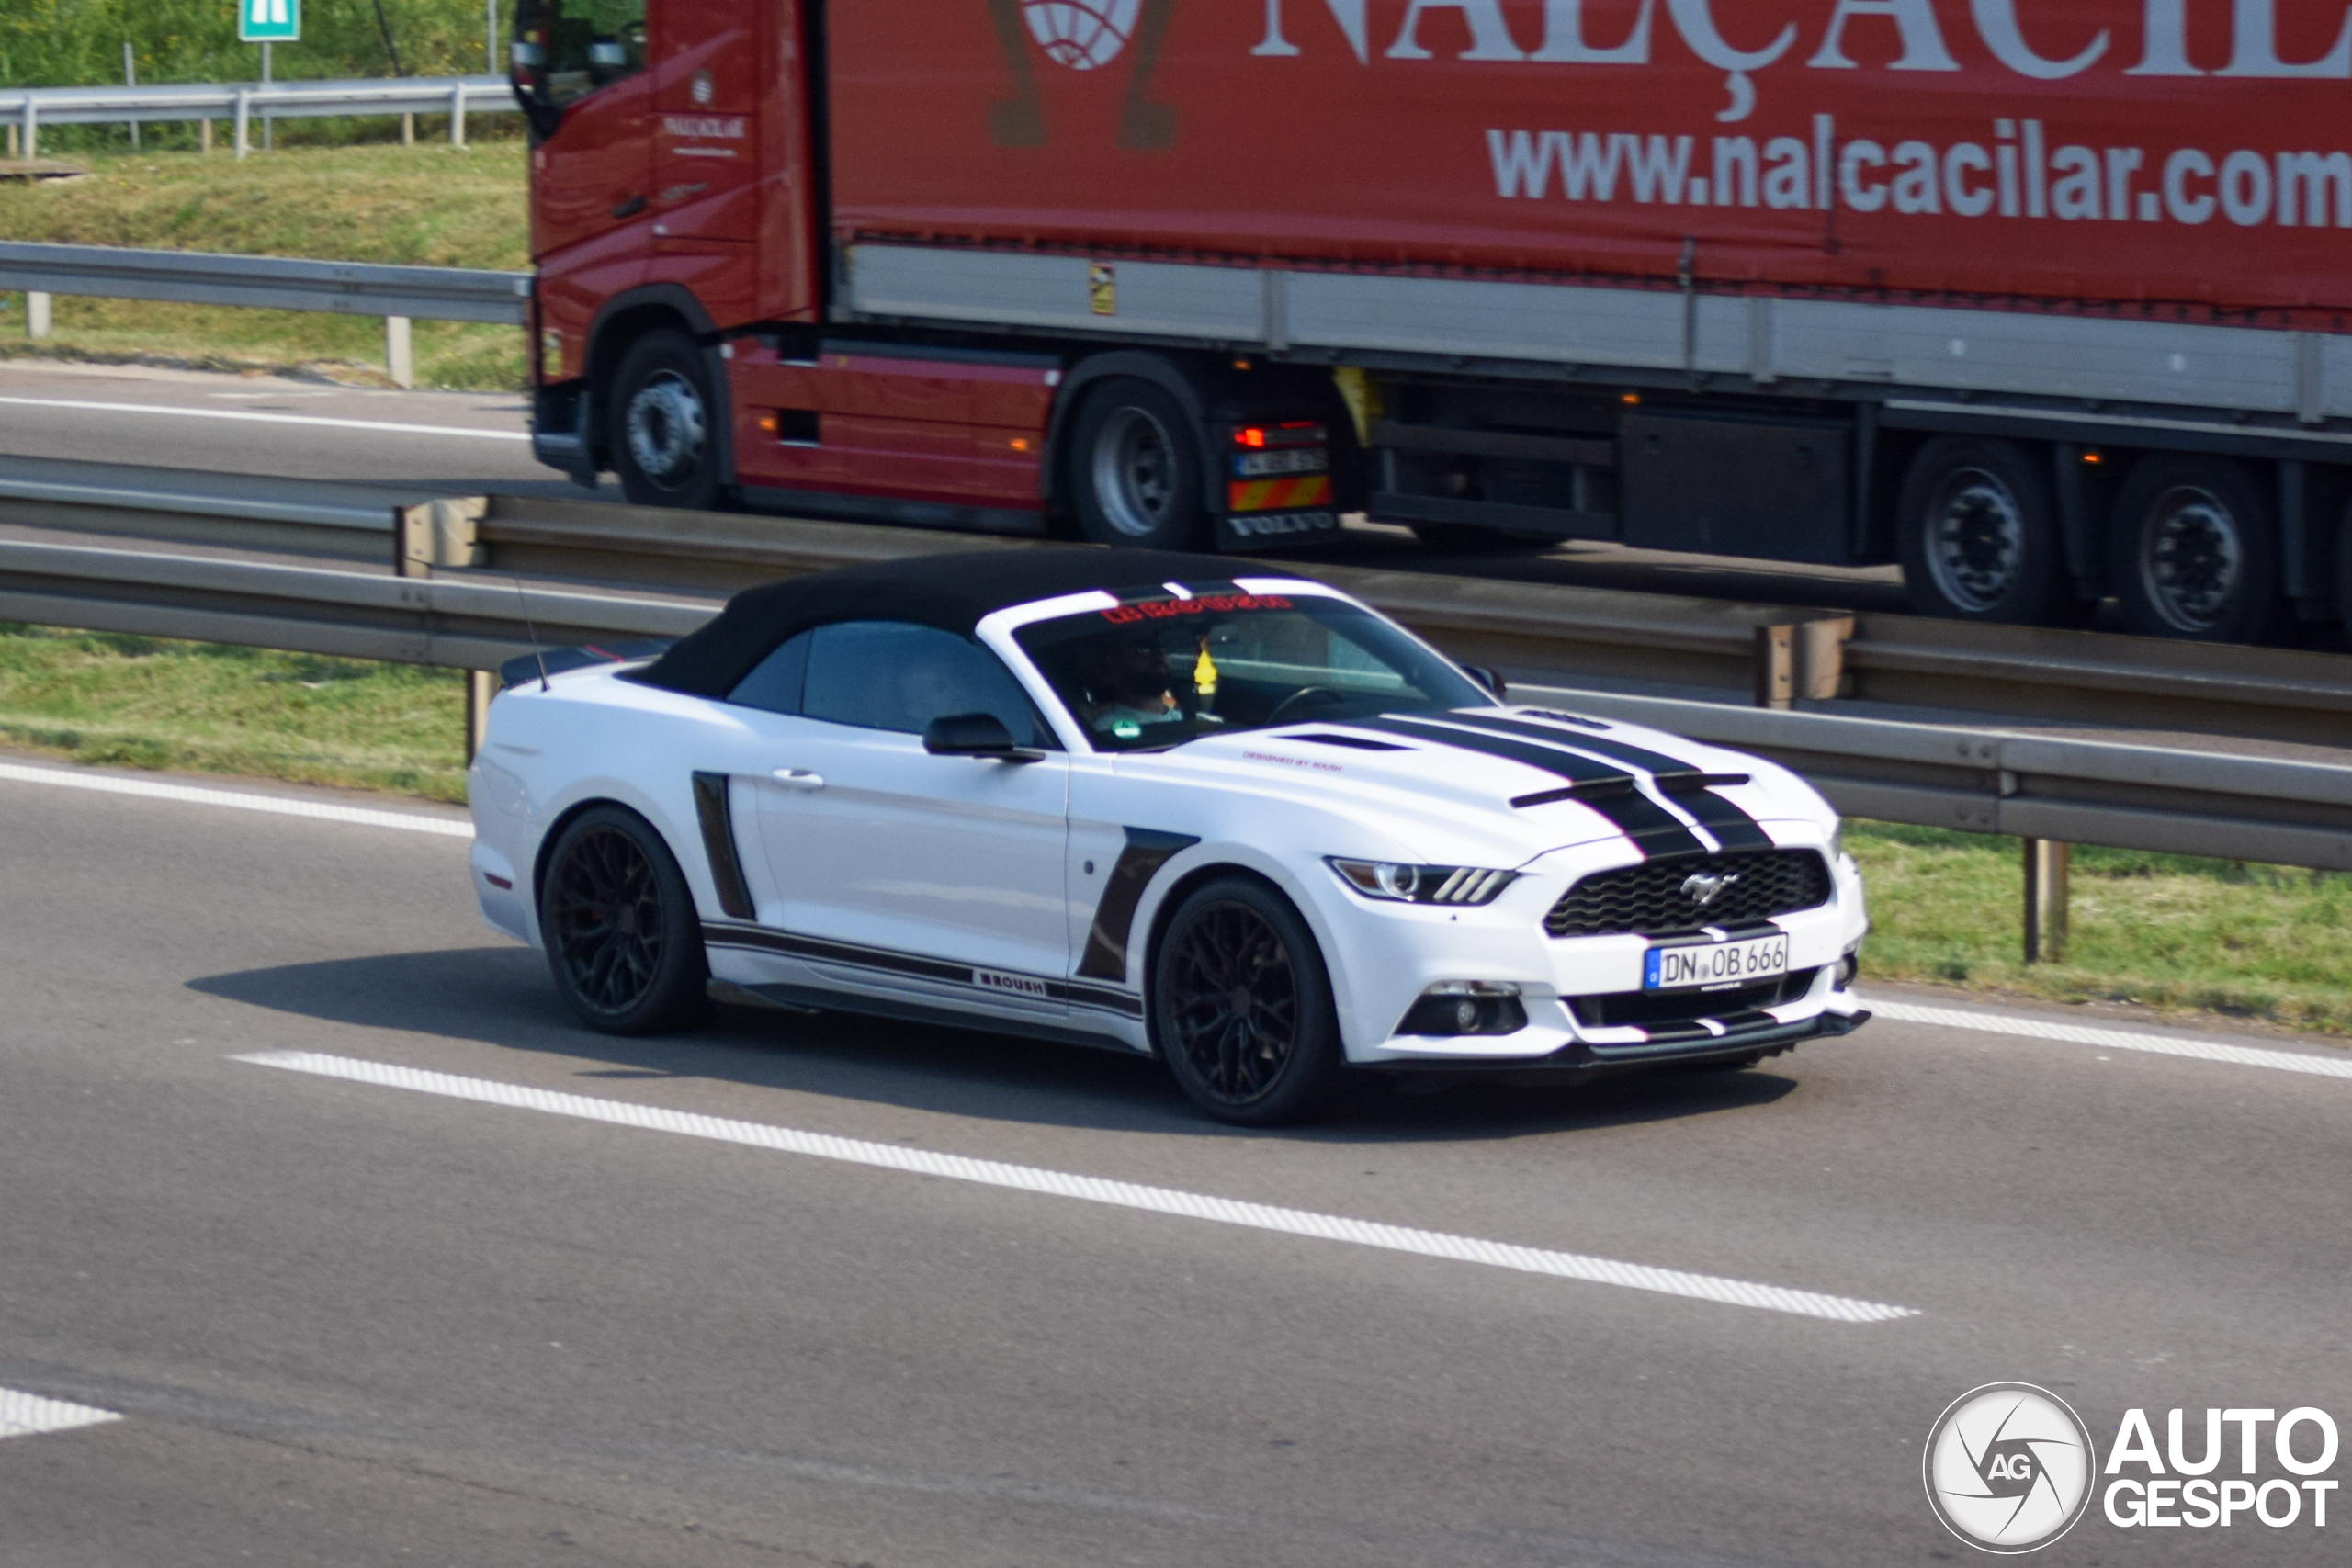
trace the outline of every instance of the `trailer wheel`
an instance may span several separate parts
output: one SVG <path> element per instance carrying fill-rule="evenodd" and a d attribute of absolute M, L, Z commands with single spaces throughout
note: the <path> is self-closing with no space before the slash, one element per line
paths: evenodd
<path fill-rule="evenodd" d="M 1193 423 L 1172 395 L 1141 378 L 1111 378 L 1093 389 L 1077 417 L 1070 445 L 1073 502 L 1083 533 L 1090 541 L 1114 547 L 1178 550 L 1197 547 L 1206 529 L 1204 502 L 1205 463 Z"/>
<path fill-rule="evenodd" d="M 2044 624 L 2058 619 L 2068 593 L 2056 510 L 2042 467 L 2013 442 L 1940 436 L 1923 446 L 1907 469 L 1898 503 L 1900 554 L 1910 600 L 1919 614 L 1990 623 Z"/>
<path fill-rule="evenodd" d="M 723 417 L 723 405 L 714 392 L 703 353 L 684 333 L 662 329 L 638 339 L 622 356 L 606 405 L 610 412 L 609 449 L 628 499 L 634 504 L 699 510 L 714 507 L 722 495 L 718 421 Z"/>
<path fill-rule="evenodd" d="M 2110 576 L 2127 625 L 2142 635 L 2197 640 L 2254 642 L 2268 630 L 2279 606 L 2278 548 L 2272 511 L 2242 466 L 2225 458 L 2152 454 L 2137 463 L 2116 499 L 2110 530 Z"/>

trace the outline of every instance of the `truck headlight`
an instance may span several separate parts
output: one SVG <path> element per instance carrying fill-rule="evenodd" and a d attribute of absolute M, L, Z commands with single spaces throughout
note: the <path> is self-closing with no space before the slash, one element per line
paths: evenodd
<path fill-rule="evenodd" d="M 1372 862 L 1329 857 L 1328 863 L 1352 887 L 1368 897 L 1383 900 L 1459 906 L 1488 904 L 1516 878 L 1516 872 L 1483 868 Z"/>

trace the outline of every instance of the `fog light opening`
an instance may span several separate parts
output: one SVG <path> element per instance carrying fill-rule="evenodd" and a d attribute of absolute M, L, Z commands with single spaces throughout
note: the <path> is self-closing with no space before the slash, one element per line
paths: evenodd
<path fill-rule="evenodd" d="M 1859 974 L 1859 951 L 1846 953 L 1840 960 L 1837 967 L 1835 981 L 1836 988 L 1842 990 L 1850 988 Z"/>
<path fill-rule="evenodd" d="M 1489 981 L 1444 981 L 1432 985 L 1408 1013 L 1397 1032 L 1405 1034 L 1442 1037 L 1510 1034 L 1527 1027 L 1528 1019 L 1516 983 Z"/>

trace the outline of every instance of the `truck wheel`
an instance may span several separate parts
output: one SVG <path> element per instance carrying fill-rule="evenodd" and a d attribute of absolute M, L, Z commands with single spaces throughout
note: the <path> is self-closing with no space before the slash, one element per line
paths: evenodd
<path fill-rule="evenodd" d="M 701 510 L 714 507 L 721 497 L 724 477 L 718 470 L 718 424 L 724 407 L 713 389 L 703 351 L 683 333 L 662 329 L 638 339 L 623 355 L 606 403 L 609 411 L 608 444 L 628 500 L 636 504 Z"/>
<path fill-rule="evenodd" d="M 1084 536 L 1093 542 L 1115 547 L 1182 550 L 1198 547 L 1206 530 L 1204 501 L 1205 463 L 1193 422 L 1173 396 L 1146 379 L 1113 377 L 1093 389 L 1077 416 L 1069 449 L 1074 506 Z"/>
<path fill-rule="evenodd" d="M 1337 1089 L 1344 1057 L 1328 976 L 1311 931 L 1286 898 L 1256 878 L 1233 874 L 1210 882 L 1189 895 L 1170 917 L 1155 954 L 1149 1000 L 1153 1041 L 1185 1094 L 1212 1117 L 1233 1123 L 1264 1126 L 1299 1121 L 1323 1107 Z"/>
<path fill-rule="evenodd" d="M 2240 464 L 2222 458 L 2151 454 L 2135 466 L 2115 502 L 2110 530 L 2110 576 L 2127 625 L 2141 635 L 2206 641 L 2256 641 L 2270 627 L 2279 605 L 2278 549 L 2271 509 Z"/>
<path fill-rule="evenodd" d="M 1919 614 L 1990 623 L 2039 625 L 2059 619 L 2069 594 L 2055 508 L 2042 467 L 2013 442 L 1941 436 L 1922 446 L 1905 475 L 1898 503 L 1899 549 L 1911 604 Z"/>

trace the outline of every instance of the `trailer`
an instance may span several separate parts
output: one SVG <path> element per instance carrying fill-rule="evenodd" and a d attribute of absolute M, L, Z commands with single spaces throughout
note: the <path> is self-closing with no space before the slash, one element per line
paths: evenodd
<path fill-rule="evenodd" d="M 1452 551 L 1573 539 L 1834 566 L 1900 562 L 1921 611 L 1976 620 L 2062 625 L 2109 597 L 2143 634 L 2245 642 L 2352 612 L 2352 136 L 2338 108 L 2352 80 L 2352 10 L 2333 0 L 521 0 L 513 72 L 532 124 L 535 438 L 540 458 L 588 482 L 612 469 L 638 502 L 752 508 L 1239 552 L 1312 545 L 1365 512 Z"/>

